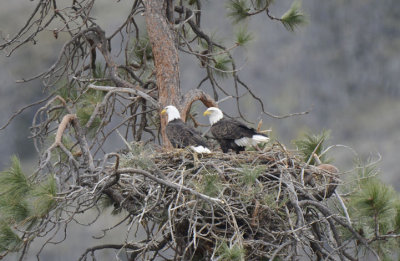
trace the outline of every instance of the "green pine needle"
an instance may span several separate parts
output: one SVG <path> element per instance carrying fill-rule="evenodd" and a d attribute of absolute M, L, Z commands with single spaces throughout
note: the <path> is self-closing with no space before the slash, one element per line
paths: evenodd
<path fill-rule="evenodd" d="M 94 107 L 90 105 L 86 106 L 83 106 L 79 109 L 77 111 L 77 116 L 81 125 L 85 126 L 89 120 L 94 110 Z M 96 130 L 97 130 L 101 123 L 101 121 L 100 117 L 95 117 L 89 129 L 89 131 L 91 134 Z"/>
<path fill-rule="evenodd" d="M 229 66 L 232 62 L 232 60 L 228 57 L 224 55 L 214 56 L 214 67 L 219 70 L 214 70 L 215 73 L 222 78 L 226 78 L 230 73 L 231 68 Z"/>
<path fill-rule="evenodd" d="M 153 55 L 151 45 L 149 40 L 148 37 L 142 37 L 144 38 L 140 38 L 137 42 L 134 43 L 135 47 L 134 54 L 135 59 L 141 63 L 144 63 L 145 61 L 149 61 L 153 59 Z"/>
<path fill-rule="evenodd" d="M 400 204 L 399 200 L 397 200 L 396 209 L 396 214 L 394 224 L 395 230 L 398 234 L 400 231 Z"/>
<path fill-rule="evenodd" d="M 101 63 L 96 63 L 95 69 L 93 73 L 94 78 L 105 78 L 106 76 L 103 66 L 102 67 Z M 98 82 L 97 84 L 99 84 Z"/>
<path fill-rule="evenodd" d="M 20 198 L 9 198 L 2 196 L 0 200 L 0 211 L 2 219 L 3 219 L 9 223 L 21 222 L 22 221 L 28 218 L 31 214 L 30 208 L 25 200 Z"/>
<path fill-rule="evenodd" d="M 217 174 L 206 174 L 203 178 L 201 186 L 201 192 L 209 196 L 214 197 L 218 196 L 221 190 L 221 187 L 222 185 Z"/>
<path fill-rule="evenodd" d="M 233 22 L 236 23 L 237 23 L 247 18 L 249 14 L 248 13 L 250 9 L 246 0 L 230 0 L 229 2 L 228 0 L 227 9 L 229 10 L 228 15 L 228 17 L 232 18 Z"/>
<path fill-rule="evenodd" d="M 20 237 L 11 229 L 9 225 L 4 222 L 1 222 L 0 227 L 0 252 L 7 251 L 14 251 L 18 250 L 22 243 L 22 241 Z"/>
<path fill-rule="evenodd" d="M 244 165 L 240 171 L 242 174 L 241 178 L 244 185 L 246 185 L 250 186 L 255 184 L 258 177 L 263 173 L 264 169 L 260 167 L 256 167 L 252 168 L 250 166 Z"/>
<path fill-rule="evenodd" d="M 361 215 L 370 217 L 375 216 L 382 217 L 386 216 L 390 214 L 395 210 L 394 200 L 396 197 L 396 192 L 391 187 L 386 185 L 376 178 L 368 178 L 362 185 L 360 190 L 354 197 L 354 203 L 357 208 L 361 213 Z"/>
<path fill-rule="evenodd" d="M 253 2 L 255 3 L 254 4 L 257 9 L 260 9 L 268 7 L 272 4 L 273 4 L 274 0 L 257 0 Z"/>
<path fill-rule="evenodd" d="M 129 150 L 129 152 L 123 155 L 121 155 L 120 164 L 121 167 L 134 167 L 139 168 L 145 170 L 153 170 L 156 168 L 152 155 L 154 155 L 154 152 L 151 146 L 145 146 L 141 143 L 130 143 Z"/>
<path fill-rule="evenodd" d="M 275 193 L 273 194 L 266 193 L 260 202 L 261 203 L 264 205 L 267 205 L 269 208 L 274 209 L 275 209 L 277 214 L 278 214 L 281 208 L 286 205 L 286 204 L 289 200 L 286 196 L 282 196 L 282 194 L 278 201 L 277 198 L 276 200 L 277 196 Z"/>
<path fill-rule="evenodd" d="M 12 199 L 22 198 L 31 188 L 29 183 L 26 177 L 22 171 L 21 165 L 19 160 L 16 156 L 12 156 L 12 166 L 7 170 L 0 172 L 0 190 L 2 194 L 7 196 L 7 198 L 14 198 Z"/>
<path fill-rule="evenodd" d="M 189 0 L 188 3 L 189 5 L 193 5 L 197 3 L 197 0 Z"/>
<path fill-rule="evenodd" d="M 68 101 L 75 100 L 77 99 L 79 95 L 77 90 L 79 90 L 70 83 L 65 80 L 60 84 L 61 88 L 60 86 L 56 91 L 55 94 L 61 96 L 64 100 Z M 61 105 L 61 101 L 56 101 L 59 102 Z M 58 112 L 57 110 L 56 112 Z"/>
<path fill-rule="evenodd" d="M 114 215 L 118 215 L 122 213 L 124 209 L 120 206 L 115 205 L 114 202 L 110 197 L 106 195 L 102 195 L 99 200 L 98 203 L 99 206 L 102 211 L 104 211 L 112 207 L 111 213 L 109 214 Z"/>
<path fill-rule="evenodd" d="M 224 40 L 225 39 L 221 38 L 221 33 L 218 32 L 218 31 L 215 31 L 208 33 L 211 41 L 218 44 L 219 45 L 225 45 Z M 208 42 L 203 39 L 199 39 L 198 43 L 201 50 L 208 50 L 209 46 L 208 47 Z M 213 45 L 212 48 L 213 48 L 212 52 L 219 52 L 224 50 L 222 49 L 217 46 Z"/>
<path fill-rule="evenodd" d="M 324 150 L 324 143 L 328 138 L 329 140 L 329 131 L 324 130 L 321 134 L 316 135 L 306 134 L 304 138 L 293 141 L 293 142 L 297 147 L 297 148 L 302 155 L 304 161 L 308 161 L 309 158 L 311 158 L 310 164 L 315 164 L 315 162 L 311 154 L 315 151 L 316 154 L 320 156 L 320 160 L 322 163 L 326 163 L 330 160 L 326 159 L 325 155 L 321 155 L 321 154 Z"/>
<path fill-rule="evenodd" d="M 81 125 L 87 125 L 85 124 L 89 121 L 90 117 L 94 110 L 94 108 L 90 106 L 82 106 L 81 108 L 77 110 L 77 116 Z"/>
<path fill-rule="evenodd" d="M 91 104 L 95 105 L 98 103 L 102 102 L 104 97 L 106 93 L 105 91 L 101 91 L 97 90 L 89 89 L 83 97 L 83 101 Z"/>
<path fill-rule="evenodd" d="M 82 126 L 86 125 L 95 109 L 96 105 L 100 103 L 101 103 L 104 97 L 105 93 L 101 91 L 93 90 L 89 90 L 81 99 L 79 103 L 79 108 L 77 111 L 77 116 Z M 88 130 L 89 134 L 93 136 L 101 124 L 101 118 L 97 115 L 92 122 Z"/>
<path fill-rule="evenodd" d="M 34 188 L 31 193 L 33 212 L 36 217 L 43 217 L 49 213 L 53 208 L 55 206 L 56 202 L 55 198 L 57 191 L 56 178 L 50 176 L 47 181 L 43 182 Z"/>
<path fill-rule="evenodd" d="M 305 16 L 301 10 L 301 2 L 296 0 L 295 0 L 288 11 L 282 15 L 281 20 L 282 24 L 284 25 L 286 29 L 293 32 L 297 27 L 303 25 L 307 23 L 307 20 Z"/>
<path fill-rule="evenodd" d="M 249 30 L 245 27 L 241 27 L 236 33 L 236 41 L 237 45 L 242 46 L 246 45 L 249 42 L 254 39 L 254 37 L 252 33 L 248 31 Z"/>
<path fill-rule="evenodd" d="M 231 247 L 229 247 L 226 243 L 222 243 L 218 250 L 218 255 L 219 253 L 218 260 L 225 261 L 243 261 L 245 257 L 245 250 L 243 247 L 236 245 L 236 244 Z"/>

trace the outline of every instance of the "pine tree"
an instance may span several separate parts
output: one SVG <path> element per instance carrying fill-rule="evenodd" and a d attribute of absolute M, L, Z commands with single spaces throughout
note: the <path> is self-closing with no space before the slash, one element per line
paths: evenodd
<path fill-rule="evenodd" d="M 26 256 L 33 241 L 45 237 L 42 250 L 51 243 L 63 244 L 55 239 L 61 227 L 67 229 L 77 216 L 95 209 L 101 211 L 112 207 L 112 214 L 127 216 L 112 228 L 102 229 L 103 233 L 123 225 L 128 235 L 108 244 L 97 243 L 75 259 L 84 260 L 105 249 L 115 249 L 127 255 L 130 260 L 149 260 L 159 258 L 182 260 L 279 260 L 309 253 L 318 260 L 342 259 L 356 260 L 366 255 L 389 259 L 394 256 L 399 243 L 400 203 L 397 193 L 378 179 L 376 171 L 370 165 L 357 167 L 358 173 L 343 179 L 336 166 L 327 164 L 327 133 L 306 136 L 294 142 L 298 149 L 290 150 L 278 142 L 266 144 L 237 155 L 216 152 L 208 156 L 194 154 L 185 150 L 161 150 L 170 147 L 165 131 L 166 121 L 160 114 L 162 107 L 173 104 L 180 110 L 182 119 L 200 127 L 193 104 L 199 100 L 207 107 L 216 106 L 228 96 L 232 96 L 239 116 L 244 120 L 239 100 L 246 95 L 266 114 L 263 102 L 241 78 L 233 51 L 244 47 L 255 38 L 247 27 L 247 21 L 256 15 L 263 15 L 282 25 L 282 30 L 295 31 L 308 22 L 299 1 L 294 1 L 280 17 L 271 11 L 273 0 L 227 0 L 226 15 L 234 25 L 236 31 L 230 42 L 202 29 L 202 14 L 208 11 L 207 1 L 195 0 L 182 1 L 162 0 L 133 1 L 129 15 L 115 31 L 107 31 L 98 24 L 92 8 L 96 1 L 74 1 L 70 3 L 55 0 L 39 2 L 27 22 L 17 34 L 0 43 L 0 49 L 10 54 L 33 41 L 40 45 L 42 32 L 51 32 L 56 39 L 61 35 L 66 39 L 55 63 L 46 71 L 25 81 L 41 78 L 48 97 L 36 111 L 31 129 L 39 161 L 36 170 L 24 174 L 18 159 L 14 157 L 9 168 L 0 173 L 0 251 L 2 257 L 17 251 L 21 259 Z M 192 56 L 207 76 L 184 94 L 180 85 L 179 56 L 184 53 Z M 109 144 L 115 145 L 115 140 L 122 141 L 124 148 L 110 149 Z M 137 231 L 142 231 L 146 235 L 137 236 Z"/>

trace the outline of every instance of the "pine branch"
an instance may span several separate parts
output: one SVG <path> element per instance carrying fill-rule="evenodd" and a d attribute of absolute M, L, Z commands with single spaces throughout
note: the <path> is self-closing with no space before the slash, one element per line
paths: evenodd
<path fill-rule="evenodd" d="M 330 160 L 326 159 L 325 155 L 321 155 L 321 152 L 324 151 L 324 143 L 329 137 L 329 131 L 324 130 L 323 132 L 317 135 L 307 134 L 306 134 L 304 138 L 293 141 L 293 142 L 297 147 L 299 151 L 303 156 L 304 160 L 306 161 L 311 158 L 310 163 L 311 164 L 315 164 L 315 160 L 313 156 L 313 153 L 317 154 L 321 163 L 326 163 Z"/>
<path fill-rule="evenodd" d="M 228 17 L 232 18 L 234 23 L 237 23 L 247 18 L 249 15 L 250 7 L 249 9 L 248 2 L 245 0 L 230 0 L 227 5 L 227 9 L 229 10 L 228 15 Z"/>
<path fill-rule="evenodd" d="M 395 197 L 395 192 L 388 186 L 384 184 L 376 178 L 371 178 L 366 181 L 361 187 L 361 189 L 358 195 L 356 195 L 356 203 L 359 208 L 358 209 L 365 215 L 370 216 L 376 214 L 379 216 L 387 214 L 392 208 L 393 201 L 391 200 Z"/>
<path fill-rule="evenodd" d="M 0 206 L 1 218 L 9 223 L 20 222 L 26 219 L 30 216 L 31 212 L 29 207 L 26 201 L 22 198 L 12 198 L 7 195 L 8 196 L 2 196 L 0 199 Z"/>
<path fill-rule="evenodd" d="M 396 210 L 395 208 L 396 212 L 395 220 L 394 223 L 395 221 L 395 225 L 394 227 L 396 232 L 399 233 L 400 231 L 400 202 L 397 202 L 396 206 Z"/>
<path fill-rule="evenodd" d="M 247 27 L 245 27 L 243 26 L 238 29 L 236 33 L 236 44 L 240 46 L 244 46 L 245 45 L 254 39 L 254 37 L 252 33 L 248 31 Z"/>
<path fill-rule="evenodd" d="M 292 32 L 299 26 L 303 25 L 307 23 L 307 20 L 305 16 L 301 10 L 301 2 L 297 0 L 295 0 L 292 4 L 290 8 L 287 12 L 283 14 L 280 20 L 287 30 L 292 31 Z"/>
<path fill-rule="evenodd" d="M 229 66 L 232 62 L 232 61 L 228 56 L 224 55 L 216 55 L 218 56 L 214 56 L 214 72 L 219 76 L 222 78 L 226 78 L 229 74 L 231 69 Z"/>
<path fill-rule="evenodd" d="M 0 227 L 0 252 L 7 251 L 14 251 L 19 248 L 22 243 L 22 241 L 20 237 L 11 229 L 9 225 L 4 222 L 1 222 Z"/>
<path fill-rule="evenodd" d="M 254 1 L 254 4 L 255 8 L 259 9 L 263 9 L 267 8 L 272 4 L 274 3 L 274 0 L 258 0 Z"/>
<path fill-rule="evenodd" d="M 9 169 L 4 171 L 0 173 L 0 190 L 2 196 L 6 194 L 10 197 L 14 199 L 19 198 L 27 193 L 31 188 L 26 177 L 22 171 L 21 165 L 19 160 L 16 156 L 12 156 L 12 165 Z"/>
<path fill-rule="evenodd" d="M 32 204 L 34 215 L 39 218 L 44 216 L 48 214 L 52 209 L 56 203 L 55 198 L 57 191 L 56 181 L 54 177 L 50 176 L 47 181 L 43 182 L 34 188 L 31 193 Z"/>

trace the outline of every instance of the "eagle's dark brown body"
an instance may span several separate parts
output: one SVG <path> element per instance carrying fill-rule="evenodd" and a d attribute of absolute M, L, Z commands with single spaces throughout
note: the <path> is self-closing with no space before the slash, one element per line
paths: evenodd
<path fill-rule="evenodd" d="M 166 133 L 173 147 L 178 148 L 184 148 L 188 146 L 200 146 L 207 147 L 206 143 L 202 136 L 191 127 L 187 125 L 180 119 L 175 119 L 167 123 L 166 129 Z"/>
<path fill-rule="evenodd" d="M 232 119 L 227 119 L 223 118 L 212 125 L 211 130 L 212 134 L 219 143 L 221 148 L 224 153 L 228 152 L 230 148 L 237 153 L 245 150 L 245 145 L 238 144 L 238 140 L 243 138 L 247 138 L 252 139 L 253 136 L 256 135 L 267 137 L 265 135 L 258 133 L 255 129 L 247 127 L 247 126 L 240 122 Z"/>

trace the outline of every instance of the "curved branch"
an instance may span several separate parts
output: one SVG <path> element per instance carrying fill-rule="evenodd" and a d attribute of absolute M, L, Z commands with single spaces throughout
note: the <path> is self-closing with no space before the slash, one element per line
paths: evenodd
<path fill-rule="evenodd" d="M 183 100 L 183 102 L 181 108 L 181 117 L 185 122 L 187 118 L 192 104 L 192 103 L 198 100 L 199 100 L 207 107 L 218 107 L 217 103 L 210 95 L 199 89 L 193 89 L 184 95 Z"/>
<path fill-rule="evenodd" d="M 69 123 L 72 122 L 77 119 L 77 118 L 76 114 L 68 114 L 64 116 L 57 130 L 57 131 L 54 144 L 57 146 L 58 145 L 62 143 L 62 136 Z"/>

